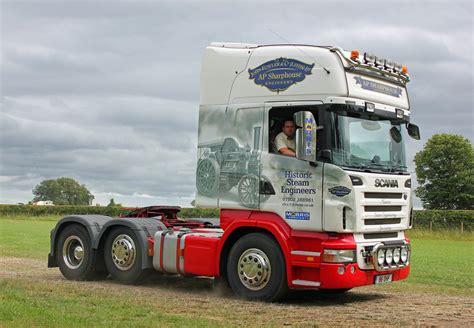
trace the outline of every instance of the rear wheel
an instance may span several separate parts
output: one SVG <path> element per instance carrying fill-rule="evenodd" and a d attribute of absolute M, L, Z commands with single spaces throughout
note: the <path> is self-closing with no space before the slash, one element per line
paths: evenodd
<path fill-rule="evenodd" d="M 119 227 L 112 230 L 108 235 L 105 242 L 104 255 L 105 264 L 113 279 L 117 280 L 123 283 L 130 284 L 136 283 L 143 279 L 149 271 L 142 269 L 142 246 L 140 243 L 139 239 L 132 230 L 126 227 Z"/>
<path fill-rule="evenodd" d="M 233 291 L 239 296 L 252 300 L 276 301 L 282 298 L 287 294 L 288 290 L 286 279 L 286 269 L 284 257 L 278 244 L 272 237 L 262 233 L 251 233 L 239 239 L 234 245 L 230 251 L 227 265 L 227 272 L 229 283 Z"/>
<path fill-rule="evenodd" d="M 61 272 L 68 280 L 91 280 L 97 277 L 97 273 L 95 269 L 95 265 L 96 253 L 93 251 L 90 237 L 86 229 L 82 225 L 74 224 L 66 227 L 60 232 L 56 246 L 55 252 L 58 265 Z"/>

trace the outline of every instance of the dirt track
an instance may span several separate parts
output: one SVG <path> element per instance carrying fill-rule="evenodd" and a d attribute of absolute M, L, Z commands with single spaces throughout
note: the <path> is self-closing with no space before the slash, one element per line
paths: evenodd
<path fill-rule="evenodd" d="M 93 282 L 73 282 L 65 280 L 57 268 L 48 269 L 44 261 L 19 258 L 0 258 L 0 279 L 16 279 L 33 283 L 43 283 L 65 287 L 69 284 L 91 291 L 105 291 L 115 296 L 125 292 L 143 300 L 155 300 L 156 309 L 165 312 L 173 312 L 188 317 L 198 316 L 209 319 L 225 325 L 252 326 L 294 325 L 303 326 L 423 326 L 468 327 L 474 325 L 474 299 L 467 296 L 436 295 L 405 291 L 395 292 L 383 287 L 375 286 L 355 289 L 342 296 L 323 297 L 319 292 L 293 292 L 284 303 L 272 304 L 249 302 L 237 299 L 220 289 L 215 287 L 211 279 L 186 278 L 167 276 L 157 276 L 141 286 L 124 286 L 108 280 Z M 166 298 L 166 303 L 160 301 Z"/>

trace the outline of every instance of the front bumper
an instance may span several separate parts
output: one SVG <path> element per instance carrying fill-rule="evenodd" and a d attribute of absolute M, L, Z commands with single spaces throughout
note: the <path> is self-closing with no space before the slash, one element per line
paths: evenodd
<path fill-rule="evenodd" d="M 380 271 L 372 270 L 364 271 L 359 269 L 357 263 L 345 264 L 337 264 L 321 263 L 320 272 L 320 289 L 339 289 L 352 288 L 361 286 L 372 285 L 375 283 L 375 277 L 381 275 L 392 274 L 392 281 L 396 281 L 405 279 L 408 277 L 410 270 L 410 265 L 397 270 Z M 344 268 L 343 273 L 339 273 L 342 271 L 341 267 Z"/>

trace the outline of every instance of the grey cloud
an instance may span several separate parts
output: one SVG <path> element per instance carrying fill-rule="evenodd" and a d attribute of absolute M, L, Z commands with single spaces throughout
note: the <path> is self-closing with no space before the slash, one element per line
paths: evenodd
<path fill-rule="evenodd" d="M 407 154 L 411 158 L 434 132 L 459 133 L 473 140 L 472 62 L 473 10 L 471 2 L 402 2 L 379 1 L 376 6 L 367 2 L 338 2 L 331 4 L 303 2 L 245 2 L 236 4 L 213 2 L 169 2 L 165 3 L 98 1 L 75 2 L 44 1 L 40 2 L 1 2 L 2 52 L 0 114 L 0 202 L 14 202 L 30 200 L 32 187 L 43 179 L 64 176 L 74 177 L 94 191 L 102 203 L 112 196 L 128 205 L 144 205 L 158 202 L 187 205 L 193 197 L 199 90 L 200 63 L 204 47 L 213 41 L 260 43 L 285 43 L 284 39 L 297 43 L 332 45 L 372 52 L 394 59 L 408 66 L 413 79 L 409 86 L 413 122 L 421 125 L 423 140 L 408 142 Z"/>

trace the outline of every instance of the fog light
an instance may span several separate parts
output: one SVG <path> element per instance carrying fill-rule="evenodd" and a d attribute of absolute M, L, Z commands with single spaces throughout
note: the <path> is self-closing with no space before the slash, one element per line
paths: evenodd
<path fill-rule="evenodd" d="M 350 270 L 351 273 L 354 274 L 356 270 L 356 269 L 353 265 Z"/>
<path fill-rule="evenodd" d="M 338 274 L 343 275 L 345 271 L 345 269 L 342 265 L 340 268 L 339 266 L 337 270 Z"/>
<path fill-rule="evenodd" d="M 406 247 L 402 247 L 401 250 L 400 256 L 402 263 L 406 263 L 408 259 L 408 251 Z"/>
<path fill-rule="evenodd" d="M 393 250 L 391 249 L 387 249 L 385 256 L 386 261 L 388 265 L 391 265 L 393 258 Z"/>
<path fill-rule="evenodd" d="M 400 250 L 401 249 L 397 248 L 395 250 L 394 248 L 393 255 L 393 260 L 395 264 L 399 263 L 400 259 Z"/>
<path fill-rule="evenodd" d="M 377 261 L 380 266 L 382 266 L 385 260 L 385 250 L 383 249 L 379 249 L 377 253 Z"/>

